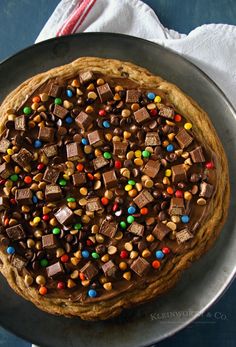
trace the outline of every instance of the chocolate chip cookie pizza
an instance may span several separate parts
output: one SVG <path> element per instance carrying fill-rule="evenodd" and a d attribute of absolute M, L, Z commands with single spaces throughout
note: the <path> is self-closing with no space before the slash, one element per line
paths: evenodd
<path fill-rule="evenodd" d="M 229 186 L 227 161 L 223 148 L 207 115 L 194 101 L 174 85 L 138 66 L 117 60 L 94 58 L 80 58 L 70 64 L 53 69 L 30 78 L 8 95 L 1 105 L 0 171 L 0 266 L 2 274 L 17 293 L 47 312 L 67 316 L 79 316 L 84 319 L 106 319 L 119 314 L 124 309 L 150 300 L 165 292 L 176 283 L 184 269 L 188 267 L 210 247 L 220 232 L 225 221 L 229 202 Z"/>

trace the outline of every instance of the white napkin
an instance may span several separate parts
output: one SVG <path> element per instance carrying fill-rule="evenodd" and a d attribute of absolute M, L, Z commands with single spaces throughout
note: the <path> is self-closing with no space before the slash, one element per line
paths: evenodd
<path fill-rule="evenodd" d="M 153 10 L 146 4 L 139 0 L 62 0 L 58 5 L 39 35 L 36 41 L 37 42 L 57 36 L 66 35 L 77 32 L 107 32 L 122 33 L 142 38 L 156 42 L 175 51 L 184 56 L 200 68 L 219 85 L 236 109 L 236 26 L 221 24 L 210 24 L 201 26 L 193 30 L 187 35 L 163 27 Z"/>

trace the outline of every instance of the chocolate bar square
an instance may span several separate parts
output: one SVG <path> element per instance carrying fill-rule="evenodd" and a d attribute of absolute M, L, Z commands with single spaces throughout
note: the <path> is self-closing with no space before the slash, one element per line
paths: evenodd
<path fill-rule="evenodd" d="M 171 198 L 169 213 L 172 217 L 174 215 L 178 216 L 183 215 L 185 211 L 184 200 L 183 198 L 178 198 L 175 197 Z"/>
<path fill-rule="evenodd" d="M 14 172 L 10 164 L 5 162 L 4 163 L 0 165 L 0 177 L 4 179 L 6 179 Z"/>
<path fill-rule="evenodd" d="M 104 184 L 107 189 L 109 189 L 115 187 L 117 184 L 117 179 L 116 175 L 115 170 L 109 170 L 111 171 L 104 172 L 102 175 Z"/>
<path fill-rule="evenodd" d="M 152 232 L 153 235 L 160 241 L 162 241 L 169 232 L 171 232 L 171 229 L 167 226 L 164 224 L 160 222 L 158 222 L 154 228 Z"/>
<path fill-rule="evenodd" d="M 46 185 L 45 191 L 45 195 L 46 201 L 50 202 L 53 201 L 60 200 L 62 197 L 62 191 L 60 187 L 60 186 L 52 184 L 50 185 Z"/>
<path fill-rule="evenodd" d="M 27 263 L 28 263 L 26 259 L 21 256 L 20 256 L 16 254 L 14 254 L 11 259 L 11 265 L 18 269 L 20 271 L 24 268 L 26 267 Z"/>
<path fill-rule="evenodd" d="M 145 145 L 148 146 L 157 146 L 161 144 L 160 138 L 158 133 L 156 132 L 148 132 L 146 135 L 145 141 Z"/>
<path fill-rule="evenodd" d="M 54 278 L 64 273 L 64 270 L 62 265 L 59 261 L 47 267 L 46 268 L 47 276 L 53 278 Z"/>
<path fill-rule="evenodd" d="M 146 190 L 142 190 L 133 200 L 136 205 L 141 209 L 142 208 L 153 201 L 154 201 L 154 199 L 152 195 Z"/>
<path fill-rule="evenodd" d="M 58 178 L 60 174 L 60 173 L 58 169 L 54 169 L 53 167 L 47 167 L 45 171 L 43 176 L 43 180 L 48 183 L 52 183 L 54 184 L 56 183 Z"/>
<path fill-rule="evenodd" d="M 117 267 L 112 260 L 109 260 L 109 261 L 102 265 L 102 269 L 104 273 L 104 274 L 106 277 L 110 277 L 115 278 L 115 277 L 117 273 L 118 268 Z"/>
<path fill-rule="evenodd" d="M 113 154 L 119 156 L 124 156 L 126 155 L 127 147 L 128 147 L 128 143 L 124 142 L 116 141 L 117 142 L 113 142 Z"/>
<path fill-rule="evenodd" d="M 199 195 L 200 197 L 209 198 L 212 196 L 214 190 L 214 186 L 208 183 L 204 182 L 203 181 L 200 185 L 200 193 Z"/>
<path fill-rule="evenodd" d="M 50 158 L 56 156 L 58 152 L 58 148 L 57 145 L 48 145 L 50 146 L 45 146 L 43 147 L 43 151 L 48 158 Z"/>
<path fill-rule="evenodd" d="M 117 227 L 118 227 L 117 223 L 113 221 L 109 221 L 105 219 L 102 223 L 100 227 L 99 233 L 104 235 L 110 238 L 113 238 L 115 235 L 117 231 Z"/>
<path fill-rule="evenodd" d="M 60 96 L 62 91 L 62 87 L 56 84 L 52 84 L 50 87 L 48 94 L 50 96 L 55 98 Z"/>
<path fill-rule="evenodd" d="M 174 111 L 171 107 L 162 107 L 160 111 L 159 110 L 159 115 L 168 119 L 174 119 L 175 112 Z"/>
<path fill-rule="evenodd" d="M 64 205 L 59 208 L 59 210 L 55 213 L 55 217 L 61 225 L 65 224 L 65 225 L 71 222 L 73 218 L 74 214 L 73 212 L 68 206 Z"/>
<path fill-rule="evenodd" d="M 95 212 L 101 210 L 103 208 L 101 204 L 100 199 L 99 197 L 94 197 L 96 198 L 91 198 L 87 200 L 86 209 L 87 211 L 91 212 Z"/>
<path fill-rule="evenodd" d="M 15 126 L 15 130 L 21 131 L 25 131 L 26 129 L 26 116 L 24 115 L 20 115 L 22 116 L 17 116 L 14 122 Z"/>
<path fill-rule="evenodd" d="M 10 141 L 8 139 L 4 138 L 3 137 L 0 141 L 0 153 L 6 153 L 6 152 L 10 145 Z"/>
<path fill-rule="evenodd" d="M 87 280 L 91 280 L 97 275 L 99 271 L 96 265 L 90 261 L 84 265 L 80 270 L 80 272 L 84 275 Z"/>
<path fill-rule="evenodd" d="M 54 106 L 53 113 L 56 117 L 57 117 L 61 119 L 64 119 L 67 115 L 70 112 L 67 109 L 57 104 Z"/>
<path fill-rule="evenodd" d="M 106 159 L 101 155 L 99 156 L 93 160 L 93 165 L 95 170 L 97 170 L 109 164 L 109 161 Z"/>
<path fill-rule="evenodd" d="M 187 176 L 185 168 L 183 164 L 178 164 L 180 165 L 176 165 L 171 167 L 172 173 L 172 181 L 175 183 L 177 183 L 181 181 L 185 181 L 187 180 Z"/>
<path fill-rule="evenodd" d="M 86 183 L 86 174 L 81 172 L 79 172 L 72 175 L 73 184 L 74 186 L 78 186 L 82 185 Z"/>
<path fill-rule="evenodd" d="M 83 158 L 83 153 L 80 147 L 80 144 L 76 142 L 73 142 L 66 145 L 67 156 L 67 159 L 71 161 L 75 161 Z"/>
<path fill-rule="evenodd" d="M 86 130 L 90 125 L 93 121 L 93 118 L 83 111 L 81 111 L 75 119 L 75 121 L 79 128 L 84 129 L 82 130 Z"/>
<path fill-rule="evenodd" d="M 144 167 L 142 171 L 143 171 L 144 174 L 152 178 L 155 178 L 157 175 L 159 171 L 161 163 L 159 162 L 161 161 L 155 160 L 148 160 L 148 161 Z"/>
<path fill-rule="evenodd" d="M 39 132 L 38 138 L 43 141 L 46 142 L 53 142 L 54 138 L 54 134 L 55 130 L 53 128 L 47 127 L 40 127 Z"/>
<path fill-rule="evenodd" d="M 205 159 L 202 148 L 203 147 L 199 146 L 197 147 L 193 150 L 190 153 L 191 158 L 194 163 L 198 163 L 205 162 Z"/>
<path fill-rule="evenodd" d="M 137 275 L 141 277 L 150 269 L 150 265 L 144 258 L 140 257 L 139 257 L 133 261 L 130 267 Z"/>
<path fill-rule="evenodd" d="M 143 225 L 136 222 L 134 222 L 128 227 L 127 231 L 131 232 L 131 233 L 136 235 L 139 236 L 143 236 L 144 234 L 144 229 L 145 229 Z"/>
<path fill-rule="evenodd" d="M 33 160 L 33 156 L 32 153 L 25 148 L 21 148 L 19 152 L 11 156 L 12 159 L 20 166 L 24 168 L 26 166 Z"/>
<path fill-rule="evenodd" d="M 20 224 L 7 228 L 6 227 L 6 232 L 8 236 L 11 240 L 20 240 L 25 238 L 26 236 L 26 234 L 21 224 Z"/>
<path fill-rule="evenodd" d="M 128 89 L 126 92 L 126 103 L 138 103 L 141 95 L 141 92 L 135 89 Z"/>
<path fill-rule="evenodd" d="M 176 232 L 176 239 L 179 244 L 180 244 L 187 241 L 192 238 L 193 238 L 193 236 L 191 232 L 186 228 L 180 231 Z"/>
<path fill-rule="evenodd" d="M 9 199 L 5 196 L 0 196 L 0 211 L 4 210 L 9 207 Z"/>
<path fill-rule="evenodd" d="M 111 99 L 113 99 L 113 94 L 108 83 L 106 83 L 102 85 L 98 87 L 97 86 L 97 91 L 99 95 L 101 102 L 103 103 Z"/>
<path fill-rule="evenodd" d="M 81 84 L 85 84 L 86 83 L 94 80 L 95 79 L 94 75 L 92 71 L 84 71 L 86 72 L 81 72 L 79 75 L 79 79 Z"/>
<path fill-rule="evenodd" d="M 134 112 L 134 117 L 136 121 L 136 122 L 141 124 L 150 119 L 151 118 L 149 114 L 149 113 L 145 107 L 142 107 L 142 108 Z"/>
<path fill-rule="evenodd" d="M 89 144 L 95 147 L 101 146 L 104 142 L 104 138 L 102 133 L 100 132 L 102 131 L 96 130 L 94 131 L 93 131 L 89 133 L 88 132 L 88 136 Z"/>
<path fill-rule="evenodd" d="M 46 234 L 48 235 L 43 235 L 42 238 L 42 247 L 47 249 L 51 249 L 57 247 L 57 239 L 54 234 Z"/>
<path fill-rule="evenodd" d="M 183 129 L 178 132 L 178 133 L 175 137 L 175 138 L 179 144 L 182 149 L 186 148 L 187 147 L 192 143 L 193 139 L 185 129 Z"/>
<path fill-rule="evenodd" d="M 15 199 L 18 204 L 25 205 L 31 205 L 32 203 L 32 199 L 33 195 L 31 190 L 28 188 L 24 188 L 20 189 L 16 189 L 15 195 Z"/>

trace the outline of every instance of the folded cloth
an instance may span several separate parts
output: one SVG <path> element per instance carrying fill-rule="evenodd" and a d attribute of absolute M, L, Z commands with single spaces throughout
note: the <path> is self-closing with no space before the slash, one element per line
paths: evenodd
<path fill-rule="evenodd" d="M 62 0 L 58 5 L 39 35 L 36 42 L 48 39 L 56 36 L 67 35 L 80 32 L 109 32 L 126 34 L 146 39 L 158 43 L 175 51 L 187 58 L 204 71 L 223 91 L 236 109 L 236 26 L 221 24 L 210 24 L 201 26 L 193 30 L 187 35 L 181 34 L 173 30 L 168 29 L 163 26 L 154 12 L 148 5 L 139 0 Z"/>

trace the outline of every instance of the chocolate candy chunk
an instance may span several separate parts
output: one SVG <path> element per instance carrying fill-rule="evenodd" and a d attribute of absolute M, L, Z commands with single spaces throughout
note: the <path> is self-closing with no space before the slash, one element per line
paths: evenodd
<path fill-rule="evenodd" d="M 79 143 L 75 142 L 73 142 L 66 145 L 67 156 L 67 159 L 71 161 L 75 161 L 83 158 L 83 153 L 80 147 Z"/>
<path fill-rule="evenodd" d="M 45 146 L 43 147 L 43 151 L 48 158 L 50 158 L 56 156 L 58 152 L 58 148 L 57 145 L 48 145 L 50 146 Z"/>
<path fill-rule="evenodd" d="M 102 85 L 98 87 L 97 86 L 97 91 L 99 95 L 100 99 L 102 103 L 107 101 L 113 98 L 113 94 L 108 83 L 106 83 Z"/>
<path fill-rule="evenodd" d="M 184 201 L 184 199 L 182 198 L 178 198 L 175 197 L 171 198 L 170 208 L 169 209 L 169 213 L 171 216 L 176 215 L 176 216 L 183 215 L 185 210 Z"/>
<path fill-rule="evenodd" d="M 126 96 L 126 103 L 138 103 L 141 95 L 141 92 L 135 89 L 129 89 L 128 91 L 127 89 Z"/>
<path fill-rule="evenodd" d="M 79 128 L 83 129 L 84 130 L 88 129 L 88 128 L 92 122 L 93 120 L 93 118 L 83 111 L 81 111 L 77 117 L 76 116 L 75 121 Z"/>
<path fill-rule="evenodd" d="M 115 278 L 116 276 L 116 274 L 118 269 L 117 267 L 112 260 L 109 260 L 109 261 L 102 265 L 102 269 L 104 273 L 104 274 L 106 277 L 110 277 Z"/>
<path fill-rule="evenodd" d="M 10 141 L 8 139 L 4 138 L 0 140 L 0 152 L 2 153 L 6 153 L 6 152 L 10 145 Z"/>
<path fill-rule="evenodd" d="M 53 142 L 54 138 L 54 134 L 55 130 L 53 128 L 47 127 L 40 127 L 39 132 L 38 138 L 43 141 L 46 142 Z"/>
<path fill-rule="evenodd" d="M 6 227 L 6 232 L 8 236 L 11 240 L 20 240 L 25 238 L 26 236 L 25 232 L 21 224 L 20 224 L 7 228 Z"/>
<path fill-rule="evenodd" d="M 127 147 L 128 147 L 128 143 L 122 142 L 114 142 L 113 145 L 113 154 L 119 156 L 124 156 L 126 155 Z"/>
<path fill-rule="evenodd" d="M 73 185 L 75 186 L 79 186 L 84 184 L 85 182 L 86 184 L 86 174 L 84 173 L 79 172 L 77 173 L 76 173 L 72 175 Z"/>
<path fill-rule="evenodd" d="M 59 170 L 57 169 L 52 168 L 54 167 L 47 167 L 45 171 L 43 176 L 43 180 L 48 183 L 56 183 L 57 180 L 60 174 Z"/>
<path fill-rule="evenodd" d="M 16 117 L 16 118 L 14 122 L 15 124 L 15 130 L 21 131 L 25 131 L 26 129 L 26 116 L 24 115 L 23 115 Z"/>
<path fill-rule="evenodd" d="M 94 75 L 91 71 L 87 71 L 85 72 L 81 72 L 79 75 L 79 79 L 81 84 L 83 84 L 91 81 L 95 79 Z"/>
<path fill-rule="evenodd" d="M 182 164 L 178 164 L 180 165 L 176 165 L 171 167 L 172 173 L 172 181 L 175 183 L 177 183 L 181 181 L 186 181 L 187 179 L 186 171 L 184 165 Z"/>
<path fill-rule="evenodd" d="M 8 198 L 4 196 L 0 196 L 0 211 L 4 210 L 9 207 L 9 202 Z"/>
<path fill-rule="evenodd" d="M 178 133 L 175 137 L 175 138 L 178 142 L 181 148 L 183 149 L 187 147 L 192 143 L 193 139 L 185 129 L 183 129 L 178 132 Z"/>
<path fill-rule="evenodd" d="M 48 95 L 53 97 L 55 98 L 60 96 L 62 91 L 62 87 L 56 84 L 52 84 L 49 90 Z"/>
<path fill-rule="evenodd" d="M 171 229 L 164 224 L 160 222 L 158 222 L 154 228 L 152 232 L 153 234 L 158 240 L 162 241 L 169 232 L 171 232 Z"/>
<path fill-rule="evenodd" d="M 145 145 L 148 146 L 156 146 L 161 144 L 160 138 L 158 133 L 156 132 L 148 132 L 146 135 L 145 141 Z"/>
<path fill-rule="evenodd" d="M 203 147 L 199 146 L 197 147 L 193 150 L 190 153 L 192 161 L 195 163 L 205 162 L 205 159 L 202 148 Z"/>
<path fill-rule="evenodd" d="M 67 109 L 57 104 L 54 107 L 53 114 L 57 117 L 61 119 L 64 119 L 67 115 L 70 112 Z"/>
<path fill-rule="evenodd" d="M 57 245 L 57 240 L 54 234 L 46 234 L 48 235 L 43 235 L 42 238 L 42 247 L 45 248 L 52 249 L 50 248 L 55 248 Z"/>
<path fill-rule="evenodd" d="M 153 201 L 154 199 L 150 193 L 146 190 L 142 190 L 133 200 L 136 205 L 141 209 L 142 208 Z"/>
<path fill-rule="evenodd" d="M 60 200 L 62 197 L 62 191 L 60 187 L 60 186 L 51 184 L 53 185 L 46 185 L 45 192 L 45 197 L 47 201 L 53 201 Z"/>
<path fill-rule="evenodd" d="M 149 160 L 144 167 L 142 171 L 144 171 L 142 172 L 152 178 L 155 178 L 157 175 L 159 171 L 161 163 L 159 162 L 161 161 L 155 160 Z"/>
<path fill-rule="evenodd" d="M 99 156 L 93 160 L 93 165 L 95 170 L 97 170 L 109 164 L 109 161 L 105 159 L 101 154 L 100 156 Z"/>
<path fill-rule="evenodd" d="M 25 148 L 21 148 L 19 152 L 11 156 L 12 159 L 20 166 L 24 168 L 26 166 L 33 160 L 33 156 L 32 153 Z"/>
<path fill-rule="evenodd" d="M 101 146 L 104 142 L 104 140 L 102 132 L 98 130 L 94 130 L 96 131 L 93 131 L 89 133 L 88 132 L 88 136 L 89 144 L 95 147 Z"/>
<path fill-rule="evenodd" d="M 83 266 L 80 270 L 81 273 L 84 274 L 84 275 L 87 280 L 91 280 L 97 275 L 99 271 L 96 265 L 90 261 L 88 263 Z"/>
<path fill-rule="evenodd" d="M 70 223 L 73 218 L 74 214 L 72 210 L 68 207 L 66 205 L 62 205 L 59 210 L 55 213 L 55 217 L 61 225 L 62 224 L 66 224 Z"/>
<path fill-rule="evenodd" d="M 194 237 L 193 236 L 190 231 L 186 228 L 184 229 L 183 229 L 180 231 L 176 232 L 176 237 L 177 241 L 179 244 L 185 242 L 190 239 Z"/>
<path fill-rule="evenodd" d="M 64 273 L 64 270 L 61 263 L 59 261 L 55 263 L 47 267 L 46 266 L 47 276 L 53 278 L 58 276 Z"/>
<path fill-rule="evenodd" d="M 130 267 L 137 275 L 141 277 L 150 269 L 150 265 L 144 258 L 140 257 L 139 257 L 133 261 Z"/>
<path fill-rule="evenodd" d="M 112 170 L 108 171 L 102 174 L 105 187 L 108 189 L 115 187 L 117 184 L 117 179 L 116 175 L 115 170 Z"/>
<path fill-rule="evenodd" d="M 32 203 L 32 199 L 33 195 L 31 190 L 28 188 L 24 188 L 20 189 L 16 189 L 15 198 L 15 199 L 18 204 L 25 205 L 31 205 Z"/>
<path fill-rule="evenodd" d="M 174 111 L 171 107 L 162 107 L 160 111 L 159 110 L 159 115 L 168 119 L 174 119 L 175 112 Z"/>
<path fill-rule="evenodd" d="M 87 211 L 93 212 L 101 210 L 103 208 L 100 201 L 99 197 L 95 197 L 95 198 L 88 199 L 87 202 L 86 207 Z"/>
<path fill-rule="evenodd" d="M 4 163 L 0 165 L 0 177 L 4 179 L 6 179 L 14 172 L 10 164 L 5 162 Z"/>
<path fill-rule="evenodd" d="M 208 183 L 204 182 L 203 181 L 200 185 L 200 193 L 199 195 L 200 197 L 209 198 L 211 197 L 214 190 L 214 186 Z"/>
<path fill-rule="evenodd" d="M 142 107 L 142 108 L 134 112 L 134 115 L 136 122 L 141 124 L 150 119 L 151 118 L 146 108 L 144 107 Z"/>
<path fill-rule="evenodd" d="M 144 226 L 136 222 L 133 222 L 128 228 L 127 230 L 132 233 L 138 236 L 143 236 L 144 234 L 144 228 L 145 230 Z"/>
<path fill-rule="evenodd" d="M 14 254 L 11 259 L 11 264 L 20 271 L 24 268 L 26 267 L 27 263 L 28 263 L 26 259 L 16 254 Z"/>
<path fill-rule="evenodd" d="M 105 219 L 102 223 L 100 227 L 99 233 L 104 235 L 110 238 L 113 238 L 115 235 L 117 231 L 117 227 L 118 227 L 117 223 L 112 221 L 109 221 Z"/>

